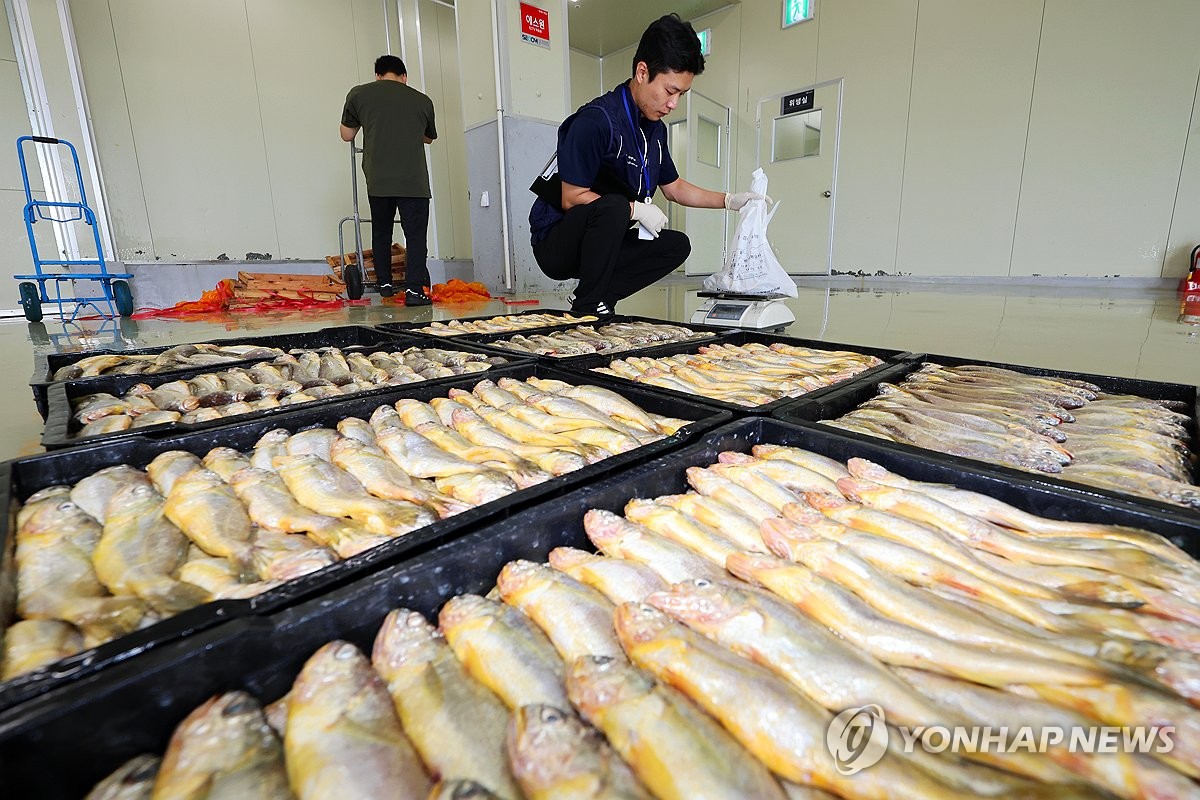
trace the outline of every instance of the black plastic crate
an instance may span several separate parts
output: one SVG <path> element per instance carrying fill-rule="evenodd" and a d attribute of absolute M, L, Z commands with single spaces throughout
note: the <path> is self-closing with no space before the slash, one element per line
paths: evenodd
<path fill-rule="evenodd" d="M 249 422 L 160 439 L 131 438 L 105 445 L 74 448 L 0 464 L 0 501 L 11 510 L 36 491 L 51 485 L 74 483 L 104 467 L 123 464 L 142 468 L 161 452 L 183 449 L 203 457 L 212 447 L 225 446 L 247 450 L 270 429 L 283 428 L 293 432 L 317 426 L 331 427 L 347 416 L 368 417 L 379 405 L 403 398 L 428 399 L 446 396 L 449 388 L 471 389 L 479 380 L 507 377 L 522 379 L 534 376 L 580 384 L 587 382 L 611 388 L 652 413 L 696 421 L 670 436 L 429 525 L 248 600 L 222 600 L 199 606 L 141 630 L 0 685 L 0 708 L 11 707 L 51 688 L 72 682 L 151 648 L 233 618 L 263 613 L 324 591 L 447 540 L 477 522 L 498 519 L 534 499 L 552 496 L 673 448 L 731 419 L 729 414 L 684 403 L 653 392 L 614 387 L 602 380 L 584 381 L 577 375 L 528 362 L 523 365 L 496 368 L 484 374 L 433 384 L 417 384 L 369 397 L 349 397 L 337 405 L 298 411 Z M 15 611 L 15 513 L 10 513 L 3 554 L 0 560 L 0 626 L 12 623 Z"/>
<path fill-rule="evenodd" d="M 575 323 L 515 332 L 491 334 L 469 334 L 459 337 L 448 337 L 456 341 L 460 339 L 487 348 L 499 354 L 511 353 L 528 357 L 534 357 L 567 369 L 575 364 L 594 361 L 598 357 L 619 358 L 628 355 L 641 355 L 650 349 L 684 343 L 697 345 L 712 343 L 717 340 L 724 340 L 731 335 L 731 328 L 709 325 L 699 325 L 643 316 L 609 315 L 595 322 Z M 585 326 L 596 328 L 619 322 L 642 322 L 680 326 L 698 332 L 709 334 L 709 338 L 685 340 L 687 342 L 651 344 L 631 349 L 600 354 L 592 353 L 569 356 L 530 354 L 497 346 L 495 342 L 517 335 L 543 335 Z"/>
<path fill-rule="evenodd" d="M 561 366 L 576 373 L 604 377 L 621 386 L 640 386 L 658 391 L 675 398 L 730 411 L 738 415 L 770 415 L 781 409 L 804 403 L 851 385 L 866 381 L 898 362 L 911 362 L 921 356 L 914 353 L 889 349 L 791 337 L 760 332 L 732 331 L 716 342 L 694 341 L 666 344 L 651 348 L 623 353 L 577 356 L 565 361 Z M 770 344 L 779 343 L 824 350 L 840 350 L 851 351 L 879 358 L 883 363 L 840 383 L 795 397 L 785 397 L 757 406 L 745 406 L 695 394 L 678 391 L 592 371 L 596 367 L 602 367 L 627 356 L 655 358 L 685 353 L 690 354 L 698 353 L 701 346 L 715 343 L 737 345 L 752 343 Z"/>
<path fill-rule="evenodd" d="M 178 380 L 184 380 L 223 369 L 224 365 L 217 367 L 203 367 L 161 375 L 138 375 L 103 377 L 81 381 L 56 383 L 48 387 L 48 410 L 41 440 L 42 445 L 47 451 L 98 443 L 105 443 L 131 437 L 160 438 L 269 418 L 294 411 L 338 404 L 352 398 L 374 397 L 407 386 L 433 385 L 459 380 L 465 376 L 451 376 L 398 386 L 383 386 L 355 394 L 334 396 L 299 405 L 285 406 L 197 423 L 170 423 L 82 438 L 76 436 L 80 426 L 73 421 L 72 401 L 82 396 L 102 392 L 120 396 L 139 383 L 155 387 Z M 380 351 L 404 350 L 413 347 L 462 351 L 496 357 L 497 352 L 455 340 L 438 344 L 425 337 L 392 334 L 383 343 L 369 345 L 353 345 L 342 349 L 346 352 L 370 353 Z M 507 358 L 512 366 L 531 363 L 533 359 L 515 353 Z M 483 379 L 485 372 L 473 373 Z"/>
<path fill-rule="evenodd" d="M 812 424 L 841 417 L 877 395 L 880 383 L 899 383 L 926 361 L 952 367 L 972 364 L 1002 368 L 1037 376 L 1083 380 L 1098 385 L 1106 392 L 1136 395 L 1153 399 L 1178 401 L 1187 404 L 1190 419 L 1188 444 L 1193 453 L 1200 453 L 1200 386 L 1073 372 L 959 357 L 929 354 L 911 363 L 894 366 L 883 372 L 815 399 L 808 403 L 778 410 L 774 416 L 785 421 Z M 844 430 L 821 426 L 824 430 L 836 430 L 841 434 L 859 441 L 875 443 L 905 453 L 932 454 L 955 463 L 989 471 L 1010 480 L 1032 480 L 1044 485 L 1113 501 L 1120 500 L 1135 502 L 1161 511 L 1200 517 L 1196 512 L 1149 498 L 1102 488 L 1069 480 L 1070 468 L 1056 474 L 1027 471 L 992 463 L 942 453 Z"/>
<path fill-rule="evenodd" d="M 204 340 L 197 343 L 224 345 L 245 344 L 279 348 L 285 351 L 291 348 L 303 348 L 367 346 L 384 343 L 395 338 L 395 333 L 366 326 L 352 325 L 324 328 L 309 332 L 248 337 L 242 336 Z M 53 375 L 59 369 L 89 357 L 110 354 L 132 355 L 157 354 L 186 343 L 179 343 L 136 349 L 102 349 L 68 353 L 34 354 L 34 369 L 30 384 L 39 413 L 45 419 L 48 413 L 47 390 L 54 384 Z M 213 369 L 188 367 L 184 369 L 157 373 L 151 376 L 129 376 L 142 378 L 165 376 L 179 377 L 188 372 L 195 374 Z M 226 362 L 219 365 L 219 369 L 258 362 L 262 358 Z M 76 379 L 75 384 L 90 385 L 92 381 L 109 380 L 116 376 L 98 376 L 93 378 Z"/>
<path fill-rule="evenodd" d="M 5 774 L 5 784 L 17 797 L 77 798 L 126 759 L 143 752 L 162 753 L 175 726 L 198 705 L 221 691 L 246 690 L 265 704 L 284 696 L 308 656 L 330 640 L 344 638 L 368 652 L 387 611 L 400 606 L 433 616 L 446 600 L 463 592 L 487 593 L 504 563 L 519 557 L 543 562 L 554 547 L 571 546 L 592 550 L 581 524 L 583 514 L 594 507 L 620 512 L 629 499 L 675 493 L 687 489 L 684 468 L 712 464 L 723 450 L 749 451 L 752 445 L 765 442 L 802 447 L 841 460 L 856 456 L 868 458 L 912 479 L 950 483 L 997 497 L 1026 511 L 1054 518 L 1121 524 L 1157 530 L 1196 554 L 1200 522 L 1165 518 L 1152 511 L 1059 492 L 1044 486 L 1013 484 L 994 475 L 926 456 L 900 453 L 822 431 L 760 417 L 731 423 L 707 434 L 705 440 L 570 492 L 552 502 L 542 502 L 446 544 L 325 595 L 268 616 L 239 620 L 163 648 L 0 714 L 0 774 Z M 80 731 L 104 731 L 103 736 L 81 736 Z"/>
<path fill-rule="evenodd" d="M 480 334 L 462 334 L 454 336 L 437 336 L 433 334 L 423 333 L 418 329 L 426 327 L 435 322 L 442 322 L 447 323 L 451 321 L 470 322 L 492 319 L 498 316 L 523 316 L 541 314 L 555 314 L 562 315 L 572 313 L 567 309 L 540 307 L 511 312 L 503 311 L 479 316 L 447 319 L 382 323 L 376 326 L 379 330 L 394 332 L 400 332 L 428 336 L 437 340 L 457 340 L 467 335 L 482 335 Z M 533 331 L 542 332 L 559 325 L 551 325 L 509 332 L 508 335 Z M 597 324 L 594 322 L 587 323 L 568 323 L 571 324 Z M 572 316 L 588 316 L 581 314 L 576 314 Z"/>

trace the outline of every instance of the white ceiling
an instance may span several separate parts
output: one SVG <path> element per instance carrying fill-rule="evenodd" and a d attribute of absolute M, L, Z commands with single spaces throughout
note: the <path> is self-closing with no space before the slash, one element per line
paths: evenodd
<path fill-rule="evenodd" d="M 569 43 L 571 47 L 596 56 L 602 56 L 636 44 L 647 26 L 662 15 L 675 12 L 688 21 L 734 4 L 740 0 L 673 0 L 667 3 L 659 0 L 569 0 L 568 21 Z"/>

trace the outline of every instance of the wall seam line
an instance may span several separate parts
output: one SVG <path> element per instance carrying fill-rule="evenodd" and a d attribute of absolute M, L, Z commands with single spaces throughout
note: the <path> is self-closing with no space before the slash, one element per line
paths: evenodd
<path fill-rule="evenodd" d="M 1200 94 L 1200 68 L 1197 70 L 1197 86 L 1193 96 L 1193 103 L 1179 169 L 1179 175 L 1177 179 L 1176 190 L 1166 234 L 1163 252 L 1163 258 L 1160 268 L 1160 277 L 1168 277 L 1167 261 L 1169 257 L 1171 236 L 1174 229 L 1175 217 L 1178 210 L 1180 195 L 1189 146 L 1191 145 L 1192 131 L 1195 120 L 1197 98 Z M 1185 263 L 1184 276 L 1188 273 L 1193 265 L 1189 263 Z"/>
<path fill-rule="evenodd" d="M 1032 122 L 1032 117 L 1037 88 L 1037 78 L 1040 61 L 1040 51 L 1044 35 L 1046 6 L 1046 0 L 1043 0 L 1043 6 L 1040 24 L 1031 89 L 1025 139 L 1018 185 L 1017 201 L 1014 211 L 1013 233 L 1010 248 L 1008 277 L 1012 277 L 1015 257 L 1015 250 L 1019 226 L 1021 197 L 1024 191 L 1024 176 L 1026 167 Z"/>
<path fill-rule="evenodd" d="M 896 225 L 896 236 L 893 255 L 893 268 L 898 275 L 900 271 L 900 261 L 899 257 L 903 215 L 903 199 L 906 180 L 907 160 L 907 149 L 911 128 L 913 93 L 915 82 L 915 68 L 918 46 L 920 6 L 920 0 L 917 0 L 916 14 L 914 16 L 914 33 L 912 59 L 910 65 L 910 76 L 903 147 L 900 172 L 901 178 L 899 192 Z"/>
<path fill-rule="evenodd" d="M 150 205 L 146 196 L 146 186 L 142 169 L 140 163 L 139 148 L 127 91 L 127 84 L 121 59 L 119 41 L 116 33 L 111 0 L 106 0 L 113 37 L 114 51 L 121 80 L 122 95 L 125 102 L 126 116 L 128 121 L 135 165 L 137 173 L 139 190 L 142 197 L 146 218 L 150 252 L 152 256 L 157 256 L 157 250 L 154 238 L 154 227 L 151 221 L 150 212 Z M 114 257 L 119 255 L 114 252 Z"/>
<path fill-rule="evenodd" d="M 282 249 L 282 243 L 279 233 L 278 216 L 273 181 L 271 176 L 270 155 L 267 143 L 263 113 L 261 94 L 257 77 L 257 70 L 251 25 L 248 12 L 247 0 L 243 0 L 243 5 L 251 65 L 251 73 L 254 85 L 256 98 L 256 105 L 259 113 L 260 131 L 264 157 L 264 167 L 266 171 L 268 195 L 270 199 L 272 219 L 276 240 L 277 255 L 281 259 L 285 258 Z"/>

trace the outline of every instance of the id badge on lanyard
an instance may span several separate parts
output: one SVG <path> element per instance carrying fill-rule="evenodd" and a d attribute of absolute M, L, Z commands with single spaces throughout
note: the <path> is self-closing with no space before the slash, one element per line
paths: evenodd
<path fill-rule="evenodd" d="M 648 156 L 648 139 L 646 153 L 636 147 L 636 139 L 640 132 L 645 140 L 645 136 L 636 124 L 630 108 L 629 99 L 632 91 L 626 86 L 626 91 L 622 96 L 624 107 L 634 138 L 634 149 L 638 154 L 643 180 L 642 187 L 643 191 L 642 202 L 650 203 L 652 193 L 647 162 Z"/>

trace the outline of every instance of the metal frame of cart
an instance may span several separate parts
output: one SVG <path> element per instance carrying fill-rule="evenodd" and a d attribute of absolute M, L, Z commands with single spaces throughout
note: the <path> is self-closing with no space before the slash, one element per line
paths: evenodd
<path fill-rule="evenodd" d="M 36 322 L 42 320 L 42 304 L 56 304 L 60 315 L 65 317 L 64 304 L 75 304 L 69 320 L 73 321 L 82 307 L 91 306 L 104 318 L 129 317 L 134 311 L 133 297 L 127 280 L 132 277 L 132 273 L 110 273 L 107 269 L 95 214 L 88 204 L 77 151 L 69 141 L 44 136 L 20 136 L 16 143 L 26 201 L 23 215 L 36 274 L 14 275 L 19 282 L 20 302 L 29 321 Z M 43 145 L 66 146 L 71 154 L 80 194 L 79 202 L 64 202 L 33 199 L 23 144 L 28 141 Z M 41 258 L 32 225 L 41 220 L 62 224 L 68 224 L 81 221 L 91 227 L 97 256 L 91 259 Z M 63 295 L 62 285 L 64 281 L 94 281 L 100 284 L 103 294 L 87 296 Z M 96 267 L 96 272 L 71 272 L 70 267 Z M 65 273 L 46 272 L 44 267 L 57 266 L 67 268 Z M 50 209 L 67 209 L 69 216 L 58 217 Z M 54 297 L 49 296 L 46 283 L 54 282 Z M 107 307 L 107 312 L 98 304 L 102 301 Z"/>

